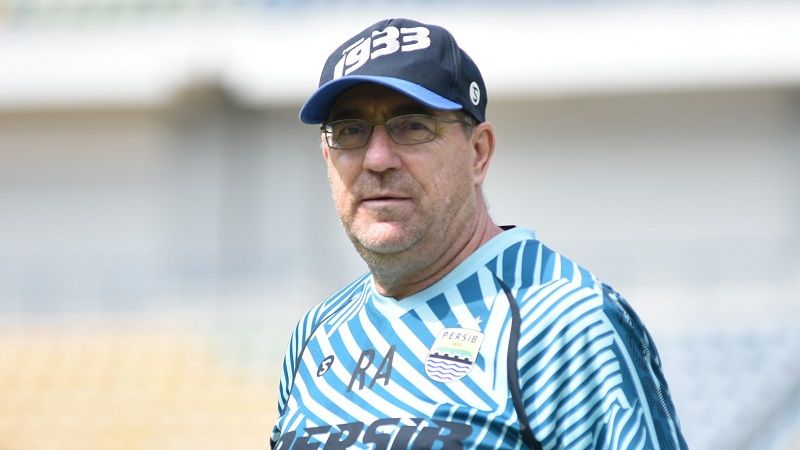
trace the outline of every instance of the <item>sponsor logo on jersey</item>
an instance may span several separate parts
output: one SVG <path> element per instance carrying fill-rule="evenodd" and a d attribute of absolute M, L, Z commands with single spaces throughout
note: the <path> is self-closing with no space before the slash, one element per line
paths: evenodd
<path fill-rule="evenodd" d="M 459 380 L 469 373 L 474 365 L 484 336 L 482 332 L 475 330 L 463 328 L 444 328 L 440 332 L 430 349 L 425 362 L 425 370 L 428 377 L 435 381 L 446 383 Z"/>
<path fill-rule="evenodd" d="M 403 448 L 455 450 L 464 448 L 464 443 L 473 431 L 472 426 L 464 423 L 417 418 L 406 419 L 394 418 L 382 418 L 371 423 L 355 422 L 333 425 L 323 425 L 305 428 L 299 432 L 295 430 L 283 433 L 274 444 L 273 450 L 321 449 L 332 450 L 341 450 L 352 448 L 358 444 L 373 444 L 366 448 L 388 449 L 391 442 L 391 449 Z"/>
<path fill-rule="evenodd" d="M 316 375 L 319 377 L 325 374 L 330 369 L 333 364 L 335 360 L 334 355 L 329 355 L 322 361 L 318 367 Z"/>

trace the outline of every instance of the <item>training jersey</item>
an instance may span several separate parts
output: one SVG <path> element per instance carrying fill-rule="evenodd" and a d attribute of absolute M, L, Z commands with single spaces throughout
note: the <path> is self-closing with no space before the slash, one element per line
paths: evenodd
<path fill-rule="evenodd" d="M 270 441 L 273 449 L 333 449 L 356 448 L 381 449 L 687 449 L 654 344 L 644 326 L 623 298 L 588 271 L 540 243 L 532 230 L 512 227 L 491 239 L 435 284 L 400 301 L 377 293 L 371 275 L 365 274 L 303 315 L 293 332 L 283 364 L 279 389 L 278 416 Z"/>

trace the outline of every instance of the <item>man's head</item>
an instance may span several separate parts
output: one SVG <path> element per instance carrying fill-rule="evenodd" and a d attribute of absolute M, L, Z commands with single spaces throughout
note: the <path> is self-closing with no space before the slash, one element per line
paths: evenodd
<path fill-rule="evenodd" d="M 327 119 L 331 106 L 338 96 L 351 87 L 366 82 L 381 84 L 398 91 L 435 110 L 460 110 L 470 114 L 479 122 L 484 122 L 487 99 L 485 84 L 478 68 L 469 56 L 460 48 L 451 34 L 443 28 L 406 19 L 389 19 L 375 23 L 345 42 L 328 57 L 319 80 L 319 88 L 306 102 L 301 109 L 300 118 L 303 123 L 312 124 L 321 123 Z"/>
<path fill-rule="evenodd" d="M 485 240 L 486 229 L 491 225 L 481 188 L 494 148 L 494 134 L 491 124 L 485 122 L 485 90 L 477 68 L 444 29 L 400 19 L 378 22 L 344 44 L 328 59 L 318 89 L 301 109 L 301 120 L 308 123 L 322 123 L 322 150 L 337 211 L 348 235 L 374 275 L 378 289 L 386 295 L 403 296 L 425 287 L 438 279 Z"/>

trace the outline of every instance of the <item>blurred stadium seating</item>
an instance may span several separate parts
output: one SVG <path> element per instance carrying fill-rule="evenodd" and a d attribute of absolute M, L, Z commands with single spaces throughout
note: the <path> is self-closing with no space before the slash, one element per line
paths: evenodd
<path fill-rule="evenodd" d="M 269 368 L 276 359 L 274 338 L 251 322 L 217 324 L 177 317 L 146 320 L 104 315 L 59 320 L 30 318 L 15 324 L 5 322 L 0 330 L 0 448 L 4 450 L 160 450 L 242 448 L 267 448 L 268 431 L 275 418 L 277 372 Z M 797 414 L 800 390 L 800 332 L 794 327 L 764 327 L 730 331 L 682 333 L 660 339 L 659 349 L 685 434 L 693 449 L 718 450 L 759 448 L 798 449 L 796 442 L 775 443 L 775 437 L 792 438 L 792 414 Z"/>
<path fill-rule="evenodd" d="M 253 333 L 242 342 L 242 330 L 180 329 L 179 320 L 172 319 L 167 326 L 127 319 L 118 321 L 105 315 L 101 320 L 74 319 L 67 323 L 28 319 L 16 325 L 4 323 L 0 331 L 0 447 L 4 450 L 44 450 L 181 449 L 266 448 L 276 405 L 275 376 L 239 357 L 269 354 L 265 342 L 253 343 Z"/>
<path fill-rule="evenodd" d="M 662 358 L 665 362 L 665 372 L 676 402 L 686 437 L 692 448 L 711 450 L 762 448 L 774 448 L 774 438 L 782 433 L 800 404 L 800 339 L 800 330 L 793 326 L 733 331 L 716 330 L 688 333 L 658 342 Z M 796 442 L 784 449 L 799 448 Z"/>

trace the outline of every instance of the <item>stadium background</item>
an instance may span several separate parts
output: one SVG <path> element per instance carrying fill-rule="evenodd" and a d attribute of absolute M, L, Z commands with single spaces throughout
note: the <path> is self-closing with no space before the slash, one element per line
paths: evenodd
<path fill-rule="evenodd" d="M 693 450 L 800 450 L 800 103 L 800 4 L 787 1 L 534 1 L 108 0 L 0 0 L 0 450 L 82 449 L 95 450 L 265 448 L 275 414 L 277 370 L 291 328 L 301 312 L 365 269 L 342 233 L 330 202 L 315 129 L 298 124 L 297 109 L 314 86 L 326 53 L 363 26 L 386 16 L 407 16 L 449 27 L 483 70 L 489 89 L 489 117 L 498 129 L 498 149 L 486 190 L 496 220 L 535 228 L 545 242 L 587 266 L 626 295 L 644 319 L 658 343 L 688 442 Z"/>

